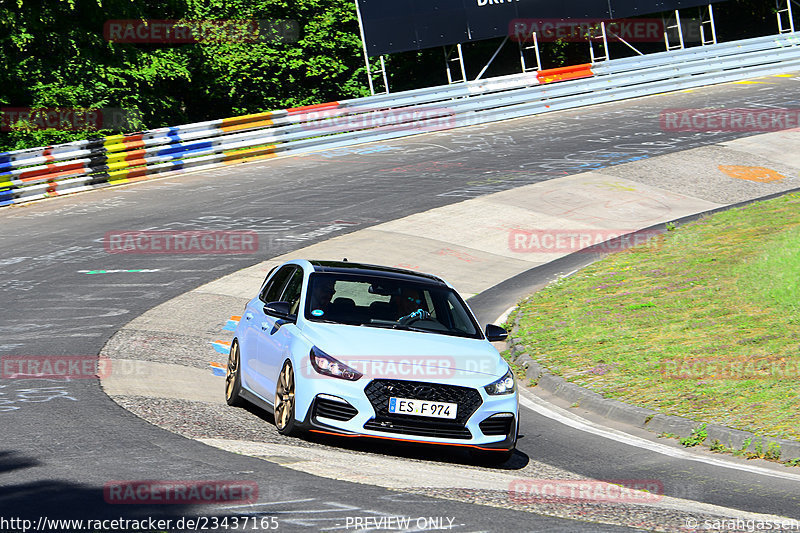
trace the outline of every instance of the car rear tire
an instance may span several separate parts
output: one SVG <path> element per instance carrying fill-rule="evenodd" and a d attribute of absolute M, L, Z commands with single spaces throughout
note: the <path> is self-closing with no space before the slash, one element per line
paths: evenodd
<path fill-rule="evenodd" d="M 287 360 L 284 364 L 277 381 L 276 389 L 274 415 L 275 423 L 279 433 L 286 436 L 293 436 L 299 433 L 295 416 L 295 382 L 293 370 L 291 362 Z"/>
<path fill-rule="evenodd" d="M 247 403 L 241 397 L 241 382 L 240 359 L 240 353 L 238 341 L 234 340 L 231 346 L 226 371 L 226 401 L 229 406 L 240 407 Z"/>

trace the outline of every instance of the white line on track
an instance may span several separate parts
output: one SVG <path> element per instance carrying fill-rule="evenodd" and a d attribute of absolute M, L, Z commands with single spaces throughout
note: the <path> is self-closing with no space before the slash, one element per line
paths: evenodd
<path fill-rule="evenodd" d="M 521 389 L 520 400 L 521 405 L 541 415 L 572 428 L 625 444 L 665 455 L 674 458 L 708 464 L 713 466 L 743 471 L 755 474 L 792 481 L 800 482 L 800 475 L 786 472 L 781 472 L 763 467 L 736 463 L 718 458 L 701 456 L 683 449 L 675 448 L 626 433 L 596 424 L 558 407 L 548 403 L 528 391 Z"/>
<path fill-rule="evenodd" d="M 258 503 L 227 506 L 223 508 L 228 510 L 250 508 L 271 505 L 279 505 L 295 503 L 303 503 L 317 500 L 314 498 L 309 498 L 303 499 L 284 501 L 274 502 L 264 502 Z"/>

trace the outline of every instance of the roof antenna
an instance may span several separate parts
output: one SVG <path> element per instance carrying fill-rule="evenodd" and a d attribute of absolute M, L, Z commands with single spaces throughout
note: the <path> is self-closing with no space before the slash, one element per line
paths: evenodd
<path fill-rule="evenodd" d="M 348 261 L 347 258 L 343 258 L 343 262 L 347 262 Z"/>

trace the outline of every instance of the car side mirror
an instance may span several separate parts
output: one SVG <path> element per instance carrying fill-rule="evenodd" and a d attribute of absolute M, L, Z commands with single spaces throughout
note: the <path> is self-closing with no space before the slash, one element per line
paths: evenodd
<path fill-rule="evenodd" d="M 268 302 L 264 307 L 264 313 L 278 318 L 292 321 L 296 319 L 296 316 L 290 313 L 291 304 L 288 302 L 280 301 Z"/>
<path fill-rule="evenodd" d="M 494 342 L 506 340 L 508 336 L 508 332 L 503 328 L 499 326 L 492 324 L 487 324 L 485 330 L 485 334 L 487 338 L 490 342 Z"/>

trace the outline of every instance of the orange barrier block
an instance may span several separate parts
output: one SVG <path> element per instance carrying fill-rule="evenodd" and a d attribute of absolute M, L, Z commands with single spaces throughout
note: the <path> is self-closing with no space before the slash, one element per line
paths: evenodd
<path fill-rule="evenodd" d="M 73 174 L 77 170 L 85 170 L 84 162 L 74 162 L 72 163 L 50 163 L 41 168 L 34 170 L 23 172 L 19 174 L 19 179 L 24 182 L 42 179 L 45 175 L 46 176 L 55 178 L 66 174 L 69 175 Z"/>
<path fill-rule="evenodd" d="M 591 64 L 581 64 L 572 66 L 544 70 L 537 72 L 537 79 L 541 84 L 554 82 L 592 77 L 594 75 L 591 69 Z"/>

